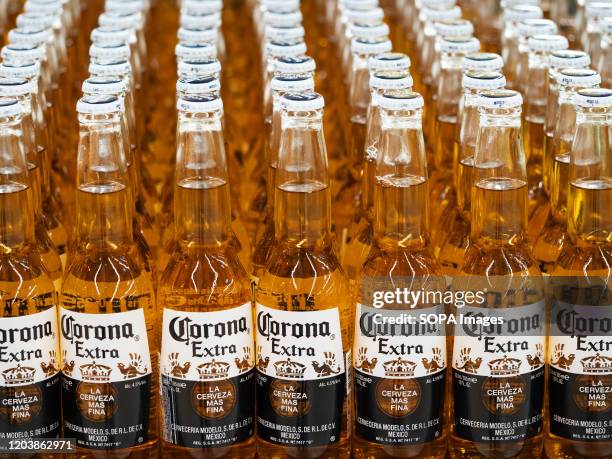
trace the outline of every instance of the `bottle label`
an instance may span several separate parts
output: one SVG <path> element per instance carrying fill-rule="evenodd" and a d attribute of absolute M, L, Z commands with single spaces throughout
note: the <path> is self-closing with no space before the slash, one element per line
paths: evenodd
<path fill-rule="evenodd" d="M 164 308 L 161 359 L 163 418 L 163 429 L 165 440 L 177 445 L 192 448 L 227 447 L 248 439 L 254 432 L 254 354 L 253 323 L 251 302 L 238 307 L 216 312 L 182 312 Z"/>
<path fill-rule="evenodd" d="M 442 307 L 408 310 L 389 310 L 377 309 L 358 304 L 357 309 L 353 355 L 356 419 L 356 434 L 370 442 L 389 445 L 407 445 L 433 441 L 442 434 L 446 359 L 446 340 L 443 327 L 439 323 L 423 324 L 420 320 L 428 315 L 437 315 L 443 312 Z"/>
<path fill-rule="evenodd" d="M 483 308 L 467 307 L 461 308 L 460 323 L 456 324 L 452 360 L 455 421 L 455 430 L 458 436 L 469 441 L 490 442 L 521 441 L 541 433 L 544 392 L 544 350 L 545 346 L 544 301 L 529 305 L 510 308 Z"/>
<path fill-rule="evenodd" d="M 257 380 L 256 388 L 258 413 L 257 422 L 258 436 L 267 441 L 285 446 L 304 447 L 320 446 L 339 442 L 346 390 L 345 358 L 342 345 L 342 335 L 338 308 L 324 310 L 297 312 L 272 309 L 257 303 L 256 312 L 257 340 L 257 354 L 256 358 Z"/>
<path fill-rule="evenodd" d="M 551 335 L 548 348 L 550 368 L 549 383 L 549 400 L 563 400 L 563 403 L 550 403 L 550 429 L 553 434 L 570 440 L 585 442 L 612 441 L 612 312 L 610 306 L 586 306 L 572 305 L 558 301 L 554 304 L 551 319 Z"/>
<path fill-rule="evenodd" d="M 140 309 L 120 313 L 98 314 L 79 313 L 60 308 L 61 345 L 62 349 L 62 392 L 64 423 L 64 436 L 76 438 L 77 446 L 92 449 L 115 449 L 132 447 L 145 443 L 148 439 L 149 402 L 151 397 L 151 364 L 144 311 Z"/>
<path fill-rule="evenodd" d="M 59 345 L 56 307 L 52 306 L 44 311 L 28 315 L 14 317 L 0 318 L 0 439 L 7 440 L 37 437 L 50 438 L 59 436 L 60 428 L 60 389 L 59 366 Z"/>

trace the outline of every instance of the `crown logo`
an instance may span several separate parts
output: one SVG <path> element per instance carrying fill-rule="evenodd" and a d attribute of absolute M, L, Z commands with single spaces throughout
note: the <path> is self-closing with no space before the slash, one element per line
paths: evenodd
<path fill-rule="evenodd" d="M 108 366 L 100 364 L 96 364 L 94 360 L 94 362 L 87 364 L 82 365 L 79 367 L 83 380 L 87 381 L 98 382 L 105 382 L 109 381 L 112 368 Z"/>
<path fill-rule="evenodd" d="M 200 379 L 220 379 L 227 378 L 229 371 L 230 364 L 223 362 L 218 362 L 213 359 L 211 362 L 207 362 L 197 366 L 197 370 L 199 374 Z"/>
<path fill-rule="evenodd" d="M 304 374 L 307 367 L 303 364 L 296 362 L 292 361 L 288 358 L 287 360 L 281 361 L 276 362 L 274 365 L 277 376 L 287 378 L 292 378 L 297 379 L 302 378 Z"/>
<path fill-rule="evenodd" d="M 417 365 L 415 362 L 409 361 L 398 357 L 397 359 L 385 362 L 383 366 L 386 376 L 395 377 L 413 377 L 415 369 Z"/>
<path fill-rule="evenodd" d="M 602 356 L 598 353 L 594 356 L 589 356 L 582 359 L 580 361 L 584 371 L 588 373 L 608 373 L 612 371 L 612 357 Z"/>
<path fill-rule="evenodd" d="M 522 361 L 518 359 L 505 356 L 502 358 L 493 360 L 488 363 L 490 370 L 492 376 L 505 376 L 514 375 L 518 374 Z"/>
<path fill-rule="evenodd" d="M 36 372 L 35 368 L 29 367 L 22 367 L 19 363 L 16 367 L 7 369 L 2 372 L 2 375 L 7 385 L 17 385 L 31 383 L 33 382 L 35 373 Z"/>

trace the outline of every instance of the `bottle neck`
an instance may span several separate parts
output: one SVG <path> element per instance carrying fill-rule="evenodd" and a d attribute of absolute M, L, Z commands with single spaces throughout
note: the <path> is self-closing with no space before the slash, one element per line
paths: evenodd
<path fill-rule="evenodd" d="M 276 170 L 274 211 L 276 238 L 301 248 L 329 244 L 331 225 L 331 201 L 327 171 L 327 163 L 322 121 L 322 111 L 298 113 L 284 113 L 282 119 L 282 132 L 280 142 L 278 166 Z"/>
<path fill-rule="evenodd" d="M 95 116 L 81 116 L 80 123 L 76 204 L 77 218 L 77 239 L 79 247 L 86 249 L 103 250 L 114 250 L 133 241 L 132 212 L 133 205 L 121 132 L 119 113 L 113 115 Z"/>
<path fill-rule="evenodd" d="M 219 112 L 212 112 L 205 114 L 180 114 L 178 128 L 177 165 L 174 199 L 174 219 L 177 238 L 181 245 L 186 248 L 219 247 L 227 244 L 231 235 L 231 213 L 230 194 L 221 118 Z"/>

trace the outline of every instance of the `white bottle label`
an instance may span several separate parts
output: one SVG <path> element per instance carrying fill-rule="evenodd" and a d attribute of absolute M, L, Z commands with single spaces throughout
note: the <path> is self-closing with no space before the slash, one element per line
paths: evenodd
<path fill-rule="evenodd" d="M 0 318 L 0 386 L 18 386 L 38 383 L 51 377 L 58 373 L 60 363 L 57 318 L 57 308 L 53 306 L 41 312 L 24 316 Z"/>
<path fill-rule="evenodd" d="M 144 310 L 140 309 L 118 313 L 100 314 L 79 313 L 60 307 L 60 317 L 62 356 L 63 363 L 62 370 L 63 374 L 75 380 L 93 382 L 115 382 L 129 380 L 151 374 L 152 371 Z"/>
<path fill-rule="evenodd" d="M 337 308 L 315 311 L 296 312 L 273 309 L 257 303 L 256 309 L 257 343 L 257 368 L 261 372 L 271 377 L 302 380 L 314 380 L 344 373 L 344 358 L 339 313 Z"/>
<path fill-rule="evenodd" d="M 183 312 L 164 308 L 161 360 L 162 375 L 194 381 L 207 381 L 233 378 L 252 369 L 254 364 L 252 308 L 250 303 L 227 310 L 212 312 Z"/>

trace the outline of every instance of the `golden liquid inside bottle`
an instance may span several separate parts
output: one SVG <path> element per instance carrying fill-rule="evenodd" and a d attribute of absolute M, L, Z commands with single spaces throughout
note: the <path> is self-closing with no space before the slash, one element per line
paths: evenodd
<path fill-rule="evenodd" d="M 350 342 L 352 335 L 353 311 L 348 282 L 333 248 L 328 228 L 329 222 L 329 189 L 323 182 L 310 182 L 296 184 L 290 182 L 278 185 L 275 193 L 277 232 L 277 241 L 265 271 L 259 280 L 256 296 L 257 303 L 272 309 L 295 311 L 312 311 L 338 308 L 342 333 L 342 347 L 345 354 L 350 351 Z M 349 401 L 346 393 L 342 408 L 340 436 L 335 443 L 316 447 L 291 447 L 275 444 L 258 438 L 258 458 L 300 457 L 333 458 L 348 456 L 349 447 Z M 281 221 L 291 239 L 283 239 L 278 230 Z"/>
<path fill-rule="evenodd" d="M 543 160 L 544 154 L 544 122 L 543 117 L 528 114 L 525 118 L 524 138 L 525 146 L 525 153 L 527 160 L 527 172 L 529 187 L 529 212 L 531 212 L 537 203 L 545 199 L 542 190 Z"/>
<path fill-rule="evenodd" d="M 118 183 L 85 186 L 77 190 L 78 230 L 82 238 L 77 244 L 64 278 L 60 299 L 60 306 L 77 312 L 100 315 L 100 321 L 104 320 L 104 314 L 124 312 L 137 308 L 144 310 L 152 369 L 149 409 L 148 441 L 141 445 L 130 448 L 105 452 L 105 457 L 116 458 L 157 458 L 158 372 L 159 330 L 154 288 L 151 274 L 145 269 L 136 244 L 131 239 L 130 213 L 127 205 L 130 194 L 125 186 Z M 95 457 L 95 452 L 79 448 L 75 454 L 66 455 L 71 458 Z M 129 304 L 126 300 L 137 297 L 136 304 Z M 83 301 L 74 302 L 75 297 Z"/>

